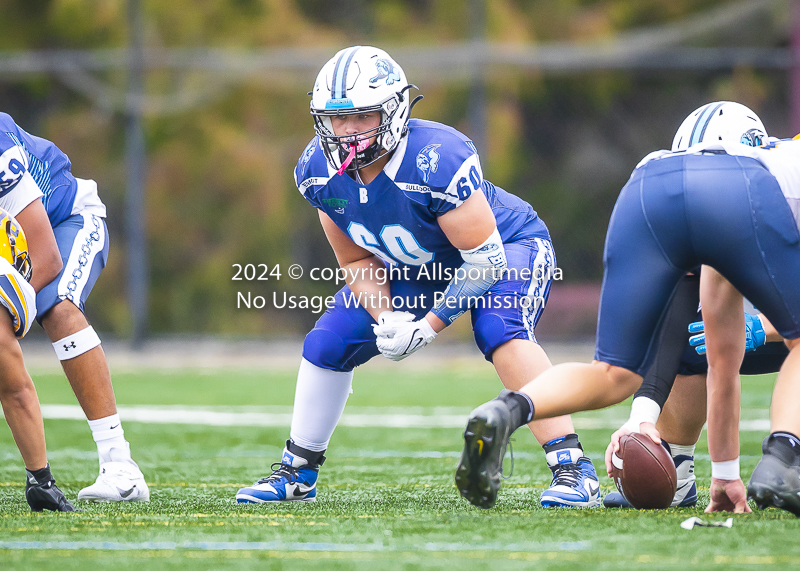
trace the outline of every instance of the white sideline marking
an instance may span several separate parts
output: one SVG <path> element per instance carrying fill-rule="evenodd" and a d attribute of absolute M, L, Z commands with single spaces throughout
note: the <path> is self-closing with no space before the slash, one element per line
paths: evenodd
<path fill-rule="evenodd" d="M 239 426 L 287 428 L 291 423 L 291 407 L 286 406 L 264 407 L 213 407 L 173 405 L 169 406 L 121 406 L 118 410 L 123 421 L 162 424 L 184 424 L 218 426 Z M 451 407 L 426 408 L 416 407 L 365 407 L 343 415 L 338 426 L 362 428 L 464 428 L 470 410 Z M 605 415 L 601 418 L 595 418 L 578 416 L 573 419 L 576 429 L 617 429 L 627 420 L 627 416 L 611 417 Z M 41 405 L 44 419 L 79 420 L 85 421 L 85 416 L 79 405 Z M 740 421 L 740 430 L 762 432 L 768 431 L 770 427 L 769 419 L 757 419 Z"/>
<path fill-rule="evenodd" d="M 142 422 L 150 424 L 191 424 L 211 426 L 254 426 L 278 428 L 286 428 L 292 423 L 292 406 L 259 407 L 245 406 L 212 407 L 207 406 L 166 405 L 162 406 L 119 406 L 119 414 L 125 422 Z M 362 407 L 343 414 L 338 426 L 356 428 L 464 428 L 470 410 L 454 407 L 423 408 L 419 407 Z M 42 408 L 42 416 L 47 419 L 58 420 L 87 420 L 79 405 L 45 404 Z M 606 414 L 600 418 L 577 416 L 573 419 L 576 429 L 618 429 L 628 418 L 623 416 L 613 417 Z M 739 430 L 753 432 L 764 432 L 769 430 L 769 420 L 765 419 L 744 420 L 739 423 Z"/>
<path fill-rule="evenodd" d="M 386 545 L 382 543 L 349 544 L 345 543 L 307 543 L 278 541 L 264 542 L 146 542 L 130 543 L 85 541 L 67 542 L 11 541 L 0 541 L 0 550 L 83 550 L 128 551 L 136 550 L 165 551 L 183 550 L 188 551 L 302 551 L 325 552 L 413 552 L 417 551 L 432 552 L 492 551 L 507 552 L 547 552 L 588 550 L 591 546 L 591 542 L 531 543 L 513 543 L 509 544 L 497 543 L 470 544 L 464 543 L 428 543 L 417 545 Z"/>

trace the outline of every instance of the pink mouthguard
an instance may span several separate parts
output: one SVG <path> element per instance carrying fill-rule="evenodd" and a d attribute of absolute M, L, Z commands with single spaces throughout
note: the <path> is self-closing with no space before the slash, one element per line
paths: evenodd
<path fill-rule="evenodd" d="M 355 145 L 351 142 L 346 144 L 349 149 L 349 154 L 343 162 L 340 168 L 337 172 L 338 175 L 342 175 L 355 157 L 358 152 L 362 152 L 368 148 L 369 144 L 369 139 L 364 139 L 360 140 L 357 140 Z"/>

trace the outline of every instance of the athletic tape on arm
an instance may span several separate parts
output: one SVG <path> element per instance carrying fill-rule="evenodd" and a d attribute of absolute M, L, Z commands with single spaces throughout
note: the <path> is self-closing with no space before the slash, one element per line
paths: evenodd
<path fill-rule="evenodd" d="M 52 344 L 60 361 L 68 360 L 79 356 L 100 345 L 101 341 L 92 326 L 90 326 L 82 330 L 61 339 Z"/>
<path fill-rule="evenodd" d="M 738 456 L 736 459 L 722 462 L 716 462 L 712 461 L 712 478 L 724 480 L 738 480 L 740 477 L 740 459 Z"/>
<path fill-rule="evenodd" d="M 639 432 L 641 423 L 647 422 L 655 425 L 661 413 L 661 408 L 655 400 L 642 396 L 638 396 L 633 399 L 629 420 L 622 426 L 633 432 Z"/>
<path fill-rule="evenodd" d="M 507 266 L 505 251 L 499 232 L 496 227 L 494 231 L 480 246 L 470 250 L 460 250 L 461 255 L 465 262 L 456 272 L 455 276 L 446 289 L 442 298 L 432 310 L 434 314 L 447 324 L 451 323 L 474 304 L 492 285 L 500 279 L 502 272 Z"/>

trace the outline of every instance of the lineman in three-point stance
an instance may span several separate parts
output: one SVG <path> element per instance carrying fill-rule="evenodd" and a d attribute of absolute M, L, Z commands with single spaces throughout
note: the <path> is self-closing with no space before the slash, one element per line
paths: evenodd
<path fill-rule="evenodd" d="M 131 457 L 118 414 L 109 372 L 100 340 L 83 313 L 84 304 L 106 262 L 108 254 L 108 238 L 105 220 L 106 210 L 98 195 L 96 182 L 73 177 L 69 158 L 50 141 L 31 135 L 17 125 L 9 115 L 0 112 L 0 206 L 15 216 L 27 235 L 30 253 L 35 265 L 30 282 L 36 292 L 37 318 L 50 339 L 75 394 L 86 415 L 98 450 L 100 473 L 95 483 L 79 492 L 79 499 L 99 501 L 149 501 L 149 490 L 141 472 Z"/>
<path fill-rule="evenodd" d="M 465 444 L 455 479 L 461 494 L 478 506 L 492 504 L 500 486 L 500 466 L 509 435 L 528 420 L 611 406 L 634 393 L 653 360 L 659 328 L 674 292 L 685 274 L 703 265 L 700 288 L 708 359 L 708 434 L 710 455 L 724 473 L 712 480 L 712 502 L 724 509 L 747 511 L 744 486 L 739 476 L 739 367 L 745 352 L 745 320 L 742 310 L 743 294 L 762 312 L 791 349 L 779 374 L 772 399 L 771 432 L 762 445 L 763 456 L 750 478 L 746 494 L 761 508 L 774 506 L 800 514 L 800 419 L 795 412 L 800 393 L 800 245 L 800 140 L 773 142 L 759 149 L 736 143 L 708 142 L 674 153 L 662 153 L 640 163 L 619 196 L 609 224 L 604 256 L 605 272 L 599 315 L 594 364 L 562 364 L 547 370 L 517 392 L 508 391 L 473 411 L 465 432 Z M 658 433 L 651 422 L 642 422 L 639 430 L 658 440 Z"/>

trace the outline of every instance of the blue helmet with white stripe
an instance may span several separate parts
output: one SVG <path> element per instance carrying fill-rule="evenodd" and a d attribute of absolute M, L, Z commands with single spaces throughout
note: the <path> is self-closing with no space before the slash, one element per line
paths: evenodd
<path fill-rule="evenodd" d="M 689 115 L 680 126 L 674 138 L 672 145 L 672 151 L 681 151 L 698 144 L 715 142 L 728 143 L 739 143 L 755 147 L 760 146 L 766 142 L 767 132 L 760 118 L 749 108 L 739 103 L 727 101 L 717 101 L 700 107 Z"/>
<path fill-rule="evenodd" d="M 406 132 L 411 106 L 407 90 L 414 86 L 409 84 L 401 67 L 383 49 L 367 46 L 353 46 L 340 51 L 324 65 L 318 75 L 311 93 L 311 113 L 314 118 L 316 132 L 329 163 L 337 170 L 341 169 L 343 161 L 347 170 L 352 171 L 372 163 L 382 155 L 382 151 L 390 152 L 395 149 Z M 331 124 L 331 116 L 381 112 L 381 121 L 377 128 L 350 136 L 336 136 Z M 368 139 L 376 136 L 375 142 L 363 150 L 360 149 L 352 162 L 345 162 L 350 145 L 355 141 Z"/>

